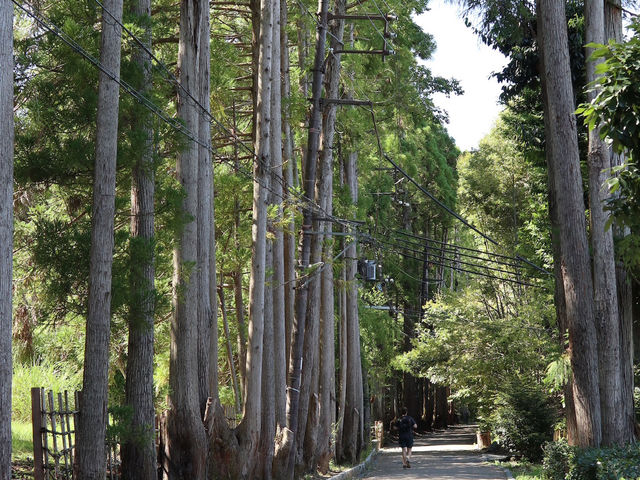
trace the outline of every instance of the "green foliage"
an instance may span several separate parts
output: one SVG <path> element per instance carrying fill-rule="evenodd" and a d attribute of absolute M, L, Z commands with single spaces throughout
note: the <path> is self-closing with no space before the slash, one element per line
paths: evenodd
<path fill-rule="evenodd" d="M 548 444 L 545 448 L 544 469 L 544 478 L 550 480 L 628 480 L 640 478 L 640 446 L 634 444 L 605 448 L 581 448 L 568 446 L 565 440 Z"/>
<path fill-rule="evenodd" d="M 110 406 L 108 410 L 109 420 L 106 433 L 107 442 L 114 444 L 123 444 L 129 442 L 140 445 L 147 445 L 150 439 L 155 437 L 154 425 L 132 427 L 133 412 L 131 406 L 116 406 Z"/>
<path fill-rule="evenodd" d="M 384 385 L 391 372 L 390 366 L 401 343 L 402 336 L 399 325 L 392 312 L 372 309 L 371 305 L 377 306 L 383 305 L 386 299 L 383 292 L 374 289 L 364 292 L 363 296 L 368 305 L 361 302 L 359 306 L 359 318 L 361 329 L 361 350 L 370 380 L 374 385 Z"/>
<path fill-rule="evenodd" d="M 556 413 L 550 404 L 550 399 L 541 386 L 532 383 L 526 384 L 518 379 L 505 386 L 505 390 L 498 395 L 494 416 L 494 428 L 500 443 L 510 450 L 521 453 L 527 459 L 535 462 L 541 459 L 543 454 L 542 445 L 552 439 Z"/>
<path fill-rule="evenodd" d="M 234 393 L 232 388 L 227 386 L 222 386 L 219 390 L 220 401 L 222 405 L 233 406 L 235 403 Z"/>
<path fill-rule="evenodd" d="M 606 45 L 591 44 L 590 47 L 595 48 L 591 58 L 604 60 L 597 67 L 597 72 L 601 76 L 589 87 L 598 94 L 591 104 L 582 104 L 576 113 L 583 115 L 585 124 L 592 130 L 598 124 L 602 138 L 610 138 L 616 151 L 629 150 L 633 157 L 637 159 L 640 152 L 640 141 L 638 137 L 640 121 L 638 117 L 637 107 L 640 96 L 640 70 L 637 63 L 640 58 L 640 22 L 635 18 L 630 27 L 636 34 L 626 42 L 620 43 L 612 41 Z"/>
<path fill-rule="evenodd" d="M 75 391 L 80 389 L 82 379 L 80 371 L 69 371 L 67 366 L 63 364 L 55 364 L 44 363 L 37 365 L 31 365 L 15 364 L 13 371 L 12 394 L 12 421 L 23 422 L 31 422 L 31 388 L 36 387 L 43 387 L 47 390 L 51 390 L 56 393 L 68 390 L 71 395 Z"/>
<path fill-rule="evenodd" d="M 640 22 L 635 18 L 630 27 L 634 32 L 634 36 L 624 43 L 611 42 L 606 45 L 590 45 L 595 49 L 592 58 L 603 60 L 597 67 L 597 72 L 602 75 L 589 87 L 598 94 L 590 104 L 583 104 L 577 109 L 577 113 L 583 116 L 585 125 L 590 129 L 599 126 L 601 137 L 609 140 L 617 152 L 626 152 L 631 158 L 624 166 L 614 168 L 607 185 L 611 194 L 607 202 L 607 209 L 611 211 L 613 223 L 620 227 L 631 229 L 634 234 L 620 239 L 618 247 L 622 258 L 629 267 L 637 271 L 640 266 L 640 241 L 635 234 L 640 226 L 639 217 L 640 174 L 637 163 L 640 156 L 640 114 L 637 107 L 640 101 Z"/>
<path fill-rule="evenodd" d="M 14 460 L 23 458 L 26 460 L 32 460 L 33 456 L 33 433 L 31 421 L 27 422 L 15 421 L 12 420 L 11 424 L 12 456 Z"/>
<path fill-rule="evenodd" d="M 550 392 L 562 392 L 564 385 L 566 385 L 571 378 L 571 367 L 569 354 L 565 353 L 548 365 L 546 371 L 546 375 L 543 381 L 548 388 Z"/>
<path fill-rule="evenodd" d="M 576 454 L 575 463 L 569 473 L 568 480 L 602 480 L 635 479 L 640 477 L 640 447 L 636 444 L 630 444 L 625 446 L 608 448 L 594 449 L 587 449 L 581 450 Z"/>
<path fill-rule="evenodd" d="M 575 455 L 575 450 L 569 446 L 565 439 L 555 442 L 550 442 L 543 446 L 544 457 L 543 458 L 543 478 L 546 480 L 564 480 L 570 469 L 570 465 Z"/>
<path fill-rule="evenodd" d="M 541 378 L 546 366 L 546 359 L 554 353 L 557 347 L 551 335 L 541 324 L 543 317 L 552 315 L 549 304 L 545 305 L 545 311 L 540 310 L 539 299 L 534 292 L 529 292 L 530 297 L 525 296 L 519 309 L 502 316 L 493 313 L 481 292 L 469 286 L 466 290 L 444 295 L 425 305 L 424 314 L 430 325 L 418 327 L 418 335 L 412 351 L 398 358 L 395 364 L 404 370 L 429 377 L 434 381 L 442 381 L 451 385 L 454 398 L 462 398 L 479 407 L 482 417 L 489 417 L 496 407 L 500 394 L 508 394 L 511 382 L 519 378 Z"/>

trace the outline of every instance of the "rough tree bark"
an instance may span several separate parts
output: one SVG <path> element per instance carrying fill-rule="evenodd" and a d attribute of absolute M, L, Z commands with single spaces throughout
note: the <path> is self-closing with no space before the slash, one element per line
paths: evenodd
<path fill-rule="evenodd" d="M 246 380 L 246 357 L 247 355 L 246 326 L 244 311 L 242 271 L 237 270 L 232 273 L 234 285 L 234 301 L 237 324 L 238 324 L 238 358 L 240 382 L 240 390 L 243 399 L 245 394 Z M 237 222 L 239 225 L 239 214 L 236 213 Z M 234 235 L 237 235 L 237 227 L 233 226 L 235 230 Z M 236 249 L 240 243 L 236 241 Z M 236 212 L 238 207 L 236 206 Z"/>
<path fill-rule="evenodd" d="M 320 411 L 318 438 L 317 445 L 312 452 L 305 453 L 315 467 L 316 460 L 321 473 L 327 473 L 329 466 L 329 462 L 334 455 L 335 443 L 332 433 L 332 426 L 335 422 L 335 339 L 333 263 L 333 242 L 331 237 L 325 241 L 324 258 L 325 267 L 321 275 L 321 318 L 319 399 Z M 335 126 L 337 113 L 335 104 L 330 104 L 325 107 L 323 122 L 323 144 L 321 160 L 321 168 L 324 187 L 325 210 L 329 216 L 333 214 L 333 175 Z M 330 56 L 327 62 L 326 85 L 326 97 L 332 99 L 339 98 L 340 88 L 341 54 L 335 54 Z M 342 47 L 345 23 L 343 19 L 332 20 L 330 27 L 331 36 L 330 45 L 335 52 Z M 344 15 L 346 11 L 346 0 L 335 0 L 334 15 Z M 332 226 L 328 222 L 325 227 L 330 231 Z"/>
<path fill-rule="evenodd" d="M 155 298 L 154 221 L 155 169 L 153 155 L 153 132 L 151 115 L 141 109 L 137 116 L 137 123 L 132 127 L 143 133 L 139 153 L 132 171 L 131 206 L 131 299 L 126 379 L 126 403 L 131 409 L 132 414 L 130 430 L 134 433 L 127 443 L 122 446 L 122 473 L 124 479 L 156 480 L 157 476 L 157 466 L 155 442 L 155 419 L 153 377 L 154 329 Z M 150 90 L 152 59 L 141 47 L 134 52 L 134 61 L 142 74 L 137 88 L 145 94 Z M 151 29 L 150 24 L 151 0 L 139 0 L 134 5 L 133 14 L 145 24 L 142 40 L 147 49 L 151 49 Z"/>
<path fill-rule="evenodd" d="M 631 278 L 622 261 L 616 261 L 616 273 L 619 311 L 620 315 L 620 343 L 621 387 L 622 392 L 621 403 L 619 407 L 622 420 L 620 435 L 620 439 L 622 443 L 632 442 L 634 438 L 635 416 L 633 397 L 634 388 L 633 361 L 633 295 Z M 611 39 L 619 42 L 623 41 L 623 29 L 621 0 L 610 0 L 605 3 L 605 37 L 607 41 Z M 611 148 L 611 166 L 618 166 L 624 163 L 624 155 L 615 154 Z M 621 237 L 631 232 L 620 229 L 614 228 L 614 237 Z"/>
<path fill-rule="evenodd" d="M 560 242 L 558 211 L 554 190 L 552 187 L 554 182 L 551 179 L 553 172 L 549 170 L 548 195 L 549 217 L 550 218 L 552 250 L 554 261 L 554 277 L 555 281 L 554 292 L 554 302 L 559 333 L 558 340 L 563 352 L 567 351 L 568 345 L 566 345 L 565 338 L 568 328 L 565 297 L 562 272 Z M 567 428 L 567 439 L 570 445 L 575 445 L 577 441 L 577 431 L 574 402 L 573 399 L 573 385 L 571 381 L 564 386 L 565 409 L 565 413 Z"/>
<path fill-rule="evenodd" d="M 300 399 L 298 439 L 304 438 L 304 444 L 299 441 L 297 458 L 303 470 L 310 471 L 315 470 L 318 451 L 318 440 L 325 443 L 322 447 L 322 456 L 327 457 L 329 453 L 328 446 L 331 428 L 330 424 L 333 412 L 331 393 L 334 389 L 334 356 L 333 289 L 332 252 L 330 237 L 319 233 L 312 238 L 310 264 L 322 264 L 322 270 L 312 274 L 309 280 L 309 293 L 307 313 L 307 328 L 305 332 L 305 355 L 303 360 L 304 370 Z M 331 214 L 332 209 L 333 173 L 333 147 L 335 131 L 336 111 L 336 104 L 324 104 L 323 109 L 322 126 L 320 143 L 322 147 L 318 153 L 320 164 L 315 189 L 315 199 L 326 214 Z M 326 99 L 338 98 L 339 92 L 341 53 L 328 56 L 324 78 Z M 344 20 L 334 20 L 330 26 L 331 37 L 330 45 L 333 50 L 341 49 L 344 29 Z M 344 14 L 346 9 L 344 0 L 337 0 L 334 14 Z M 330 232 L 330 223 L 323 222 L 317 225 L 317 232 Z M 326 394 L 324 408 L 320 398 L 321 393 Z M 326 314 L 324 318 L 320 315 L 324 304 Z M 318 431 L 322 420 L 325 424 L 322 432 Z M 329 459 L 325 457 L 324 461 L 327 469 Z M 331 345 L 324 350 L 322 345 Z M 324 415 L 323 421 L 319 415 Z M 331 305 L 324 303 L 330 301 Z"/>
<path fill-rule="evenodd" d="M 347 266 L 346 277 L 347 288 L 346 301 L 347 324 L 346 329 L 346 364 L 340 367 L 345 369 L 346 378 L 344 408 L 343 431 L 341 442 L 342 450 L 335 453 L 338 461 L 355 463 L 359 458 L 362 446 L 363 434 L 363 396 L 360 345 L 360 334 L 358 310 L 358 286 L 356 278 L 357 266 L 357 252 L 355 244 L 351 244 L 345 253 Z M 351 193 L 352 204 L 357 204 L 358 198 L 357 171 L 357 152 L 351 152 L 348 157 L 346 168 L 346 182 Z"/>
<path fill-rule="evenodd" d="M 599 381 L 602 424 L 602 443 L 608 445 L 621 443 L 622 419 L 620 406 L 622 398 L 621 383 L 618 298 L 616 284 L 616 273 L 612 229 L 605 227 L 610 214 L 603 209 L 607 194 L 604 184 L 608 177 L 611 165 L 609 148 L 600 137 L 600 128 L 596 127 L 589 132 L 588 164 L 589 168 L 589 199 L 593 261 L 594 298 L 598 339 Z M 585 31 L 587 43 L 605 43 L 605 20 L 603 0 L 585 0 Z M 587 82 L 591 83 L 597 80 L 596 67 L 602 60 L 590 60 L 592 49 L 587 47 L 586 55 Z M 598 92 L 590 89 L 587 93 L 587 100 L 592 101 Z"/>
<path fill-rule="evenodd" d="M 311 468 L 304 461 L 304 452 L 305 448 L 313 449 L 318 418 L 316 410 L 318 403 L 318 384 L 320 317 L 321 270 L 315 267 L 304 281 L 308 286 L 308 295 L 304 341 L 304 353 L 303 353 L 298 417 L 299 419 L 296 437 L 297 441 L 296 466 L 296 479 Z M 311 245 L 310 265 L 320 265 L 322 258 L 322 243 L 324 238 L 322 234 L 325 228 L 325 224 L 318 224 Z M 320 172 L 317 185 L 315 200 L 324 210 L 324 199 L 320 190 L 324 190 L 322 174 Z"/>
<path fill-rule="evenodd" d="M 574 378 L 574 393 L 577 429 L 577 443 L 582 446 L 599 446 L 601 439 L 600 400 L 597 371 L 597 344 L 593 298 L 593 290 L 582 193 L 582 188 L 569 59 L 567 29 L 564 3 L 553 0 L 539 0 L 537 5 L 539 36 L 543 59 L 542 81 L 544 85 L 545 129 L 548 167 L 554 173 L 549 176 L 558 206 L 560 247 L 568 326 L 571 343 L 571 360 Z"/>
<path fill-rule="evenodd" d="M 107 0 L 103 5 L 115 18 L 103 10 L 100 60 L 108 74 L 101 71 L 99 77 L 98 103 L 96 135 L 96 153 L 94 173 L 88 305 L 83 382 L 80 410 L 78 417 L 75 467 L 76 478 L 83 480 L 103 479 L 106 471 L 105 438 L 107 419 L 109 350 L 111 303 L 111 278 L 114 242 L 114 222 L 119 101 L 119 85 L 110 75 L 116 78 L 120 76 L 121 38 L 122 0 Z"/>
<path fill-rule="evenodd" d="M 210 151 L 211 145 L 211 127 L 209 117 L 200 110 L 198 120 L 199 124 L 198 131 L 200 143 L 198 147 L 198 177 L 197 238 L 198 260 L 197 268 L 198 282 L 198 361 L 199 403 L 201 416 L 204 416 L 207 400 L 218 387 L 218 370 L 216 361 L 218 356 L 217 321 L 217 301 L 216 294 L 217 284 L 215 262 L 214 188 L 212 163 Z M 200 47 L 198 51 L 198 101 L 206 111 L 210 111 L 210 43 L 209 2 L 203 2 L 202 7 L 200 30 Z"/>
<path fill-rule="evenodd" d="M 262 0 L 260 4 L 261 8 L 261 21 L 259 39 L 259 64 L 257 97 L 256 150 L 258 157 L 254 163 L 254 186 L 252 244 L 252 263 L 249 290 L 249 347 L 247 357 L 247 381 L 243 420 L 239 428 L 239 439 L 247 458 L 254 458 L 260 437 L 261 419 L 265 406 L 262 402 L 263 340 L 265 323 L 273 321 L 265 316 L 266 237 L 267 225 L 267 190 L 270 180 L 271 155 L 270 148 L 270 114 L 271 98 L 272 12 L 273 8 L 271 0 Z M 251 473 L 248 465 L 243 472 L 243 478 Z M 247 464 L 254 463 L 248 460 Z"/>
<path fill-rule="evenodd" d="M 342 246 L 345 248 L 345 259 L 342 264 L 340 275 L 339 302 L 339 317 L 338 346 L 339 350 L 338 355 L 339 376 L 338 385 L 337 412 L 335 447 L 335 456 L 339 459 L 343 449 L 342 446 L 342 441 L 344 429 L 344 411 L 346 399 L 347 371 L 346 367 L 348 354 L 347 345 L 347 329 L 348 321 L 347 298 L 347 290 L 349 287 L 347 283 L 347 264 L 349 260 L 349 250 L 345 247 L 350 240 L 343 237 L 344 241 Z M 341 186 L 344 186 L 345 168 L 344 162 L 341 162 Z M 355 256 L 355 243 L 354 249 L 351 253 Z"/>
<path fill-rule="evenodd" d="M 435 400 L 434 410 L 434 420 L 433 427 L 437 429 L 443 429 L 447 428 L 448 424 L 448 406 L 447 387 L 439 385 L 434 385 L 435 389 L 435 395 L 434 402 Z"/>
<path fill-rule="evenodd" d="M 279 455 L 277 469 L 278 475 L 285 479 L 292 478 L 296 455 L 295 434 L 298 430 L 301 375 L 309 285 L 305 280 L 298 286 L 295 302 L 295 318 L 292 339 L 287 401 L 286 427 L 283 432 L 283 439 L 278 454 Z M 316 179 L 316 166 L 318 154 L 319 136 L 321 126 L 322 112 L 320 103 L 322 86 L 328 11 L 329 0 L 319 0 L 319 20 L 316 41 L 316 49 L 313 79 L 312 102 L 309 129 L 307 154 L 305 160 L 303 192 L 307 198 L 313 198 Z M 304 208 L 303 213 L 302 233 L 298 260 L 300 271 L 305 272 L 310 265 L 311 241 L 313 236 L 310 232 L 317 227 L 313 213 L 309 208 Z"/>
<path fill-rule="evenodd" d="M 287 278 L 292 279 L 293 272 L 287 272 L 287 268 L 292 267 L 293 257 L 288 256 L 294 251 L 286 251 L 285 236 L 283 229 L 284 215 L 283 203 L 284 197 L 284 187 L 288 182 L 283 176 L 283 164 L 291 162 L 291 152 L 287 151 L 287 160 L 283 151 L 290 149 L 292 139 L 286 135 L 283 143 L 283 131 L 290 127 L 282 108 L 282 94 L 287 90 L 283 86 L 283 76 L 288 74 L 288 65 L 283 75 L 282 62 L 288 63 L 286 36 L 286 29 L 282 28 L 282 24 L 281 0 L 273 0 L 273 42 L 279 41 L 281 49 L 274 48 L 272 54 L 271 124 L 271 152 L 272 160 L 271 177 L 272 202 L 276 207 L 276 212 L 273 246 L 273 275 L 271 285 L 273 300 L 274 355 L 271 359 L 274 364 L 274 399 L 276 431 L 281 431 L 286 423 L 286 413 L 287 331 L 287 323 L 291 323 L 293 311 L 289 309 L 290 321 L 287 322 L 287 295 L 284 287 L 289 287 L 291 297 L 293 283 L 287 283 Z M 286 23 L 286 11 L 283 19 Z"/>
<path fill-rule="evenodd" d="M 13 4 L 8 0 L 1 0 L 0 5 L 0 480 L 9 480 L 11 476 L 11 406 L 12 360 L 11 346 L 12 342 L 12 260 L 13 238 L 13 162 L 14 140 L 13 101 Z"/>
<path fill-rule="evenodd" d="M 291 338 L 293 326 L 295 299 L 295 282 L 296 278 L 295 265 L 295 252 L 296 248 L 295 231 L 295 221 L 293 211 L 288 212 L 287 231 L 284 235 L 284 254 L 285 284 L 284 288 L 285 298 L 285 340 L 286 344 L 285 357 L 286 366 L 285 375 L 289 368 L 288 362 L 290 358 Z M 282 109 L 282 127 L 283 135 L 282 162 L 284 166 L 285 182 L 287 188 L 297 187 L 298 183 L 295 173 L 294 138 L 290 120 L 290 110 L 287 103 Z M 281 27 L 287 25 L 287 9 L 286 0 L 281 0 L 280 11 L 280 23 L 281 87 L 281 98 L 288 100 L 291 96 L 290 63 L 287 29 Z"/>
<path fill-rule="evenodd" d="M 257 471 L 254 477 L 266 480 L 271 480 L 274 451 L 274 441 L 276 429 L 275 412 L 275 363 L 272 355 L 262 355 L 262 396 L 260 442 L 258 457 Z M 272 288 L 274 279 L 272 274 L 268 273 L 265 280 L 264 305 L 264 325 L 263 346 L 264 352 L 275 352 L 274 325 L 274 297 Z M 266 272 L 273 272 L 273 238 L 267 240 L 265 259 Z M 273 235 L 273 224 L 271 220 L 267 220 L 267 230 Z M 269 203 L 273 202 L 273 194 L 269 194 Z"/>
<path fill-rule="evenodd" d="M 173 313 L 171 331 L 169 408 L 167 418 L 167 439 L 165 447 L 165 478 L 172 480 L 201 479 L 205 478 L 206 440 L 199 402 L 198 361 L 198 278 L 197 267 L 198 145 L 189 140 L 180 152 L 177 159 L 177 175 L 185 195 L 181 206 L 184 222 L 177 236 L 173 254 Z M 178 58 L 181 85 L 196 97 L 198 93 L 198 51 L 200 47 L 200 40 L 203 5 L 200 0 L 182 0 L 180 11 L 180 34 Z M 178 114 L 188 130 L 197 136 L 199 128 L 198 106 L 179 88 L 178 93 Z"/>

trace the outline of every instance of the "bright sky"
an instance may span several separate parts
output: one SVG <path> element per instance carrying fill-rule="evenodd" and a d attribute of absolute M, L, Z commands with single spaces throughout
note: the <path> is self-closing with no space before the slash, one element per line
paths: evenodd
<path fill-rule="evenodd" d="M 499 71 L 506 62 L 505 57 L 481 43 L 480 39 L 464 23 L 459 14 L 459 8 L 442 0 L 431 0 L 429 3 L 431 10 L 417 17 L 415 21 L 422 29 L 433 36 L 437 44 L 437 49 L 431 60 L 426 63 L 434 75 L 458 79 L 465 95 L 448 98 L 440 93 L 433 98 L 437 106 L 447 111 L 449 115 L 448 131 L 462 151 L 477 148 L 479 142 L 491 129 L 501 109 L 497 102 L 501 89 L 495 78 L 489 78 L 492 72 Z"/>

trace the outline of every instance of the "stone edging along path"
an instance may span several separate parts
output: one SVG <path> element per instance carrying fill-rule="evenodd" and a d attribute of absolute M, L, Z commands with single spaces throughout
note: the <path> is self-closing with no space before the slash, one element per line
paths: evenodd
<path fill-rule="evenodd" d="M 371 452 L 367 458 L 364 462 L 348 470 L 342 472 L 334 476 L 329 478 L 328 480 L 346 480 L 355 478 L 361 476 L 374 459 L 379 452 L 378 448 L 376 446 Z"/>

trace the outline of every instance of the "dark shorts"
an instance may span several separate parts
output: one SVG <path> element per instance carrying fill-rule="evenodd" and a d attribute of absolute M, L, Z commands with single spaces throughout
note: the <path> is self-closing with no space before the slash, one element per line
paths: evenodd
<path fill-rule="evenodd" d="M 401 448 L 411 448 L 413 445 L 413 436 L 411 435 L 400 435 L 399 438 L 399 444 Z"/>

